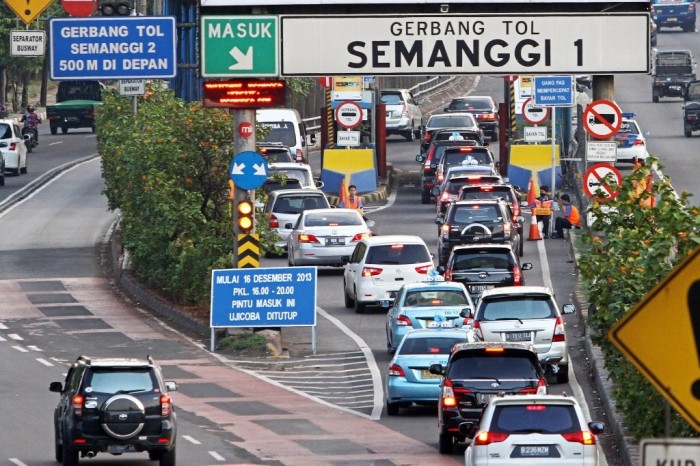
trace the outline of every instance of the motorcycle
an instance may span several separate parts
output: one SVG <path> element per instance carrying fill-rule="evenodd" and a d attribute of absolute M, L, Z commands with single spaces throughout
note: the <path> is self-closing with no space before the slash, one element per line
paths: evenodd
<path fill-rule="evenodd" d="M 22 136 L 25 142 L 25 146 L 27 147 L 27 153 L 31 153 L 34 147 L 36 147 L 38 144 L 36 137 L 37 130 L 30 127 L 24 126 L 21 131 Z"/>

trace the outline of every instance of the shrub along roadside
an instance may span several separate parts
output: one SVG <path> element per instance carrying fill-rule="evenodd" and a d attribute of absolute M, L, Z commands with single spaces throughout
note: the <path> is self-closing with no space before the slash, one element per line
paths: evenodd
<path fill-rule="evenodd" d="M 595 342 L 601 346 L 605 356 L 605 363 L 614 381 L 614 388 L 617 405 L 632 436 L 637 439 L 664 437 L 664 399 L 656 390 L 619 352 L 607 338 L 608 331 L 682 260 L 700 243 L 700 209 L 688 205 L 689 194 L 684 193 L 677 197 L 667 177 L 654 184 L 651 192 L 643 191 L 639 193 L 637 186 L 644 183 L 650 173 L 649 165 L 633 171 L 624 181 L 618 197 L 602 205 L 594 203 L 591 210 L 594 216 L 599 219 L 589 233 L 583 237 L 585 251 L 580 262 L 580 269 L 590 302 L 597 310 L 588 319 L 596 333 Z M 671 433 L 672 437 L 689 437 L 699 435 L 677 412 L 673 411 Z M 648 195 L 659 198 L 655 207 L 641 207 Z M 659 163 L 656 158 L 648 158 L 647 163 Z"/>
<path fill-rule="evenodd" d="M 121 210 L 122 241 L 130 256 L 133 271 L 143 282 L 164 292 L 175 302 L 185 305 L 194 304 L 209 305 L 212 269 L 233 267 L 233 225 L 231 203 L 228 198 L 229 188 L 228 168 L 232 158 L 233 118 L 225 111 L 203 108 L 200 102 L 188 103 L 176 98 L 171 90 L 152 87 L 145 98 L 139 98 L 137 115 L 132 115 L 131 98 L 120 97 L 114 89 L 103 93 L 103 104 L 96 113 L 98 151 L 102 158 L 102 173 L 106 186 L 104 190 L 110 210 Z M 256 229 L 260 236 L 262 253 L 272 250 L 275 238 L 264 221 L 258 221 Z"/>

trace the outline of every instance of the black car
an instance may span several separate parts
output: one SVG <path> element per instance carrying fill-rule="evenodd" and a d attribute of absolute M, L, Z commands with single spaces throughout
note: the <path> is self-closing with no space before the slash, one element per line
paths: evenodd
<path fill-rule="evenodd" d="M 440 453 L 451 455 L 455 441 L 463 441 L 467 438 L 460 433 L 459 424 L 470 422 L 478 425 L 484 408 L 492 398 L 502 394 L 547 394 L 547 384 L 544 370 L 541 365 L 536 351 L 530 344 L 507 342 L 477 342 L 456 344 L 453 348 L 445 368 L 440 364 L 432 364 L 429 369 L 430 373 L 444 376 L 441 383 L 438 408 L 439 448 Z"/>
<path fill-rule="evenodd" d="M 477 141 L 468 139 L 462 140 L 443 140 L 433 141 L 426 153 L 416 156 L 416 161 L 420 163 L 422 167 L 421 174 L 421 187 L 422 185 L 421 200 L 421 204 L 429 204 L 433 188 L 437 185 L 435 174 L 437 166 L 442 158 L 445 151 L 463 147 L 469 147 L 477 145 Z"/>
<path fill-rule="evenodd" d="M 458 200 L 461 189 L 466 186 L 483 183 L 504 183 L 503 179 L 493 171 L 492 166 L 477 165 L 473 166 L 452 170 L 448 179 L 432 190 L 436 198 L 436 208 L 437 214 L 444 213 L 450 203 Z"/>
<path fill-rule="evenodd" d="M 442 128 L 440 129 L 436 129 L 426 134 L 421 143 L 421 153 L 423 154 L 427 152 L 432 144 L 436 142 L 447 141 L 475 141 L 476 144 L 471 144 L 481 146 L 486 145 L 482 131 L 478 131 L 471 129 L 449 128 Z"/>
<path fill-rule="evenodd" d="M 66 466 L 77 466 L 81 457 L 93 457 L 99 453 L 109 453 L 113 455 L 135 452 L 148 452 L 150 460 L 158 460 L 161 466 L 174 466 L 176 462 L 176 416 L 173 404 L 168 392 L 177 390 L 177 383 L 163 380 L 160 369 L 150 356 L 145 359 L 105 358 L 91 358 L 81 355 L 70 367 L 64 383 L 52 382 L 49 387 L 50 391 L 60 393 L 60 400 L 54 412 L 55 444 L 55 460 Z"/>
<path fill-rule="evenodd" d="M 465 96 L 453 98 L 448 107 L 444 108 L 444 112 L 467 112 L 472 114 L 476 117 L 480 127 L 486 135 L 490 135 L 492 141 L 497 141 L 499 133 L 499 117 L 498 106 L 492 97 L 488 96 Z"/>
<path fill-rule="evenodd" d="M 692 137 L 692 132 L 700 130 L 700 81 L 693 81 L 688 84 L 684 97 L 684 104 L 683 108 L 684 114 L 684 137 Z"/>
<path fill-rule="evenodd" d="M 487 165 L 493 168 L 495 173 L 495 158 L 489 147 L 485 146 L 474 146 L 472 147 L 464 147 L 457 149 L 453 148 L 445 153 L 438 163 L 435 172 L 437 182 L 442 183 L 446 176 L 449 169 L 453 167 L 475 165 Z"/>
<path fill-rule="evenodd" d="M 438 250 L 439 265 L 445 265 L 453 247 L 463 244 L 486 243 L 502 243 L 510 245 L 514 251 L 519 251 L 521 239 L 518 233 L 517 224 L 513 220 L 513 214 L 508 204 L 502 200 L 485 200 L 481 201 L 458 201 L 450 204 L 444 214 L 438 214 L 435 222 L 439 225 Z"/>
<path fill-rule="evenodd" d="M 457 246 L 452 249 L 445 266 L 437 268 L 444 276 L 446 280 L 463 283 L 474 300 L 478 299 L 481 292 L 488 289 L 505 286 L 521 286 L 525 284 L 523 272 L 532 269 L 532 263 L 520 263 L 518 256 L 511 246 L 506 244 L 473 244 Z"/>
<path fill-rule="evenodd" d="M 521 238 L 524 238 L 523 224 L 524 220 L 520 204 L 520 200 L 514 185 L 502 183 L 489 183 L 467 184 L 461 188 L 456 200 L 472 200 L 503 199 L 510 204 L 514 218 L 514 222 L 518 223 L 518 231 Z M 520 249 L 517 254 L 523 257 L 523 243 L 521 240 Z"/>

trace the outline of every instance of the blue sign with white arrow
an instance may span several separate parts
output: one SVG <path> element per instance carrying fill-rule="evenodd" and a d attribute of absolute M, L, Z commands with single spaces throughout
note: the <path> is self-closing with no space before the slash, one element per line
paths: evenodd
<path fill-rule="evenodd" d="M 175 77 L 177 69 L 175 17 L 163 17 L 135 16 L 131 17 L 56 18 L 50 19 L 50 72 L 52 80 L 103 79 L 158 79 Z"/>
<path fill-rule="evenodd" d="M 256 152 L 250 151 L 244 151 L 234 157 L 230 165 L 229 171 L 230 177 L 236 187 L 246 190 L 250 190 L 255 189 L 263 185 L 268 176 L 268 163 L 261 155 Z"/>

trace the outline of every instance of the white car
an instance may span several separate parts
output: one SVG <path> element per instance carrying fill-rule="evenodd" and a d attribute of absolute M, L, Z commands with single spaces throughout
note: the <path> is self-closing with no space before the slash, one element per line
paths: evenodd
<path fill-rule="evenodd" d="M 403 135 L 409 142 L 414 141 L 421 136 L 423 125 L 423 118 L 421 110 L 419 106 L 423 101 L 415 98 L 409 89 L 381 89 L 381 103 L 385 105 L 386 117 L 386 132 L 387 136 L 394 134 Z"/>
<path fill-rule="evenodd" d="M 3 154 L 5 166 L 5 170 L 16 176 L 21 173 L 23 174 L 27 173 L 27 150 L 24 139 L 22 137 L 19 125 L 13 120 L 0 120 L 0 150 Z"/>
<path fill-rule="evenodd" d="M 536 350 L 542 366 L 555 373 L 557 383 L 567 383 L 569 379 L 569 366 L 570 362 L 567 345 L 564 321 L 551 288 L 540 286 L 505 286 L 482 291 L 474 314 L 473 327 L 478 337 L 484 341 L 507 342 L 522 342 L 532 344 Z M 576 308 L 572 305 L 565 305 L 563 309 L 565 314 L 573 313 Z"/>
<path fill-rule="evenodd" d="M 361 240 L 371 236 L 370 227 L 356 209 L 333 208 L 308 210 L 300 214 L 297 221 L 287 238 L 288 266 L 307 265 L 332 266 L 340 266 L 344 265 L 342 258 L 351 255 L 357 243 Z M 286 223 L 285 228 L 292 227 L 292 223 Z"/>
<path fill-rule="evenodd" d="M 274 191 L 270 194 L 263 208 L 263 213 L 267 216 L 270 229 L 276 231 L 280 239 L 275 243 L 277 247 L 285 249 L 287 246 L 287 239 L 292 229 L 290 225 L 295 223 L 302 212 L 312 209 L 321 209 L 330 208 L 330 205 L 324 193 L 316 189 L 287 189 Z"/>
<path fill-rule="evenodd" d="M 368 305 L 378 305 L 386 308 L 393 302 L 401 286 L 407 283 L 425 280 L 428 273 L 434 266 L 431 255 L 426 244 L 419 236 L 407 235 L 388 235 L 386 236 L 375 236 L 363 239 L 356 246 L 351 256 L 343 259 L 347 264 L 344 271 L 344 291 L 345 307 L 350 308 L 354 307 L 357 313 L 363 313 Z"/>
<path fill-rule="evenodd" d="M 281 178 L 298 180 L 301 188 L 312 189 L 319 189 L 323 186 L 323 182 L 314 180 L 312 170 L 309 164 L 284 162 L 268 163 L 268 179 L 276 179 Z"/>
<path fill-rule="evenodd" d="M 578 402 L 573 397 L 557 395 L 519 395 L 495 397 L 485 408 L 478 428 L 468 424 L 460 427 L 460 432 L 474 439 L 465 452 L 465 466 L 519 466 L 524 465 L 539 466 L 548 465 L 565 466 L 569 465 L 596 466 L 600 463 L 596 436 L 605 431 L 605 424 L 597 421 L 587 423 Z"/>
<path fill-rule="evenodd" d="M 624 116 L 632 114 L 623 114 L 623 116 L 620 128 L 614 136 L 614 139 L 617 145 L 617 162 L 624 162 L 633 163 L 635 157 L 640 160 L 647 160 L 648 154 L 645 137 L 641 129 L 636 121 Z"/>

